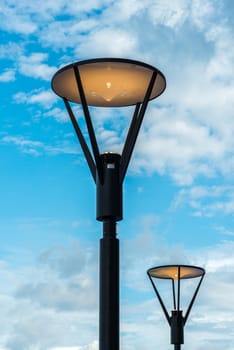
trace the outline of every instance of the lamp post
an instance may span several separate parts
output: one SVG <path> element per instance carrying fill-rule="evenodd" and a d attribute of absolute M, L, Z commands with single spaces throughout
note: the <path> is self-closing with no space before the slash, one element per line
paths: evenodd
<path fill-rule="evenodd" d="M 150 268 L 147 272 L 148 275 L 166 318 L 171 329 L 171 344 L 174 344 L 174 350 L 181 350 L 181 344 L 184 344 L 184 328 L 198 292 L 203 279 L 205 274 L 205 270 L 200 267 L 185 265 L 164 265 L 166 266 L 161 266 Z M 187 309 L 184 317 L 182 311 L 180 308 L 181 300 L 181 279 L 190 279 L 192 278 L 200 278 L 197 286 L 192 297 Z M 170 316 L 168 311 L 156 286 L 156 279 L 162 279 L 171 280 L 172 284 L 173 308 Z M 175 281 L 177 281 L 177 296 L 176 298 Z"/>
<path fill-rule="evenodd" d="M 103 222 L 103 236 L 100 241 L 100 272 L 99 295 L 99 350 L 119 350 L 119 242 L 116 236 L 116 222 L 122 220 L 122 186 L 141 125 L 149 101 L 161 95 L 165 89 L 166 85 L 165 77 L 159 70 L 152 66 L 141 62 L 126 59 L 106 58 L 87 60 L 73 63 L 59 70 L 52 79 L 52 90 L 62 98 L 76 133 L 96 186 L 96 220 Z M 90 114 L 88 106 L 101 107 L 114 107 L 135 106 L 134 112 L 121 154 L 113 153 L 109 150 L 101 155 L 95 134 L 95 129 Z M 81 104 L 83 109 L 84 117 L 87 126 L 90 148 L 74 114 L 70 102 Z"/>

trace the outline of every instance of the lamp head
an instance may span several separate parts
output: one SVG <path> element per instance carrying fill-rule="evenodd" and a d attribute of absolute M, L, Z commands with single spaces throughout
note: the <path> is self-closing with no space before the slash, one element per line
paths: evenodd
<path fill-rule="evenodd" d="M 66 99 L 71 102 L 77 103 L 81 104 L 81 98 L 77 86 L 76 77 L 74 71 L 74 67 L 78 68 L 86 98 L 87 104 L 91 106 L 102 107 L 120 107 L 134 105 L 143 102 L 148 85 L 152 75 L 156 71 L 157 75 L 150 97 L 151 100 L 162 94 L 166 87 L 166 81 L 164 75 L 153 66 L 140 62 L 128 59 L 108 58 L 101 58 L 77 62 L 64 67 L 57 72 L 52 79 L 52 88 L 55 93 L 61 97 Z"/>
<path fill-rule="evenodd" d="M 205 270 L 201 267 L 185 265 L 164 265 L 166 266 L 161 266 L 150 268 L 147 272 L 148 275 L 165 316 L 171 329 L 171 344 L 175 344 L 175 349 L 180 349 L 180 345 L 184 343 L 184 328 L 193 305 L 202 281 L 205 274 Z M 200 279 L 194 292 L 191 300 L 188 306 L 186 312 L 184 317 L 181 309 L 180 311 L 180 291 L 181 287 L 180 285 L 181 279 L 200 278 Z M 172 293 L 174 308 L 170 316 L 168 311 L 158 290 L 156 284 L 156 279 L 163 279 L 170 280 L 172 285 Z M 177 285 L 177 299 L 176 296 L 175 285 Z"/>
<path fill-rule="evenodd" d="M 183 265 L 167 265 L 163 266 L 160 266 L 152 268 L 148 270 L 148 273 L 151 277 L 163 279 L 173 279 L 171 280 L 186 279 L 200 277 L 205 274 L 205 270 L 203 268 L 195 266 Z"/>

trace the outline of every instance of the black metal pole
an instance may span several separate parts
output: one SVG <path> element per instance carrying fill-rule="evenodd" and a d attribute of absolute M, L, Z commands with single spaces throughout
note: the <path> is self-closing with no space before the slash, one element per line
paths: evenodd
<path fill-rule="evenodd" d="M 122 219 L 122 184 L 120 180 L 120 155 L 113 153 L 106 153 L 101 155 L 102 173 L 101 181 L 97 173 L 96 183 L 97 189 L 97 220 L 103 221 L 103 237 L 100 241 L 100 273 L 99 308 L 99 350 L 119 350 L 119 241 L 116 236 L 116 222 Z"/>
<path fill-rule="evenodd" d="M 181 350 L 181 344 L 175 344 L 174 346 L 174 350 Z"/>
<path fill-rule="evenodd" d="M 116 237 L 116 222 L 112 220 L 107 221 L 103 222 L 103 237 L 100 241 L 100 288 L 99 323 L 100 321 L 99 330 L 99 350 L 119 350 L 119 241 Z"/>

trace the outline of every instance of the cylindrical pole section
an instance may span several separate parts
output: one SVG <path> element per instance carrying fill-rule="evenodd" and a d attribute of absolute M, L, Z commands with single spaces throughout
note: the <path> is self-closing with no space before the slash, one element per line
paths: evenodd
<path fill-rule="evenodd" d="M 102 170 L 102 174 L 97 173 L 96 180 L 96 188 L 97 194 L 96 199 L 97 203 L 96 208 L 97 211 L 96 216 L 97 220 L 101 221 L 105 221 L 110 219 L 116 221 L 122 220 L 122 184 L 120 180 L 120 163 L 121 155 L 114 153 L 105 153 L 101 155 Z"/>
<path fill-rule="evenodd" d="M 112 220 L 103 221 L 103 237 L 100 241 L 100 279 L 99 322 L 100 320 L 99 329 L 99 350 L 119 350 L 119 241 L 116 237 L 116 222 Z"/>
<path fill-rule="evenodd" d="M 171 344 L 180 345 L 180 344 L 184 344 L 184 320 L 182 314 L 182 310 L 173 310 L 172 313 L 171 320 L 170 318 L 171 334 Z"/>

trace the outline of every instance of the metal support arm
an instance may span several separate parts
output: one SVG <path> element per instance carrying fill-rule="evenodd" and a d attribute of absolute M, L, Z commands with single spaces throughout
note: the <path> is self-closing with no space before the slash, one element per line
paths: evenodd
<path fill-rule="evenodd" d="M 69 116 L 75 131 L 86 159 L 93 178 L 96 183 L 96 166 L 91 153 L 86 142 L 75 117 L 70 105 L 66 98 L 63 99 Z"/>
<path fill-rule="evenodd" d="M 147 273 L 153 288 L 156 294 L 161 306 L 165 316 L 168 322 L 169 326 L 171 325 L 171 320 L 168 312 L 158 291 L 154 283 L 153 282 L 152 278 L 149 273 L 148 271 Z"/>
<path fill-rule="evenodd" d="M 152 76 L 147 89 L 143 102 L 140 109 L 140 104 L 137 104 L 127 137 L 124 148 L 122 153 L 121 168 L 121 173 L 120 178 L 122 183 L 123 181 L 126 173 L 131 157 L 136 141 L 144 116 L 150 97 L 157 75 L 157 70 L 153 71 Z"/>
<path fill-rule="evenodd" d="M 75 76 L 76 78 L 77 86 L 80 96 L 83 110 L 89 135 L 90 140 L 96 165 L 97 171 L 100 181 L 102 181 L 102 168 L 99 149 L 98 146 L 94 130 L 89 111 L 84 91 L 82 82 L 77 64 L 73 66 Z"/>
<path fill-rule="evenodd" d="M 189 305 L 185 315 L 184 318 L 184 324 L 186 323 L 191 310 L 194 303 L 196 297 L 201 285 L 203 279 L 205 275 L 203 274 L 200 279 L 199 283 L 196 289 L 192 299 Z"/>

